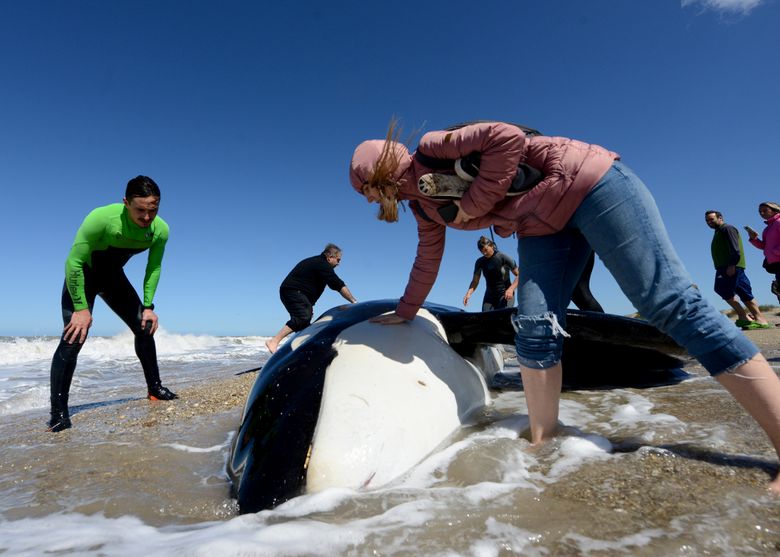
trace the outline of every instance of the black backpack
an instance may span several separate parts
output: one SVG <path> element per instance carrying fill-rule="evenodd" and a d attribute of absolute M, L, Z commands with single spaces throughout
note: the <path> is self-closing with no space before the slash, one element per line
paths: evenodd
<path fill-rule="evenodd" d="M 478 175 L 481 157 L 481 153 L 477 152 L 471 153 L 457 160 L 436 158 L 425 154 L 417 147 L 414 157 L 417 161 L 428 168 L 439 171 L 454 171 L 456 163 L 460 165 L 459 169 L 474 178 Z M 519 163 L 517 174 L 510 187 L 510 191 L 516 194 L 529 190 L 539 183 L 543 178 L 541 171 L 524 163 Z M 444 131 L 453 131 L 472 124 L 497 122 L 493 120 L 474 120 L 453 125 L 444 129 Z M 526 136 L 533 137 L 543 135 L 540 131 L 520 124 L 505 122 L 522 130 Z"/>
<path fill-rule="evenodd" d="M 484 123 L 494 123 L 499 121 L 491 120 L 473 120 L 456 124 L 444 129 L 444 131 L 453 131 L 469 125 Z M 536 129 L 512 122 L 502 122 L 507 124 L 512 125 L 520 129 L 528 136 L 543 136 L 542 132 Z"/>

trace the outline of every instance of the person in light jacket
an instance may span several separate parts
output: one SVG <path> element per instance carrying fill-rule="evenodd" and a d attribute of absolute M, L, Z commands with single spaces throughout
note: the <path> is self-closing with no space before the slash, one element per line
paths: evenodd
<path fill-rule="evenodd" d="M 775 279 L 772 284 L 772 291 L 777 297 L 780 303 L 780 205 L 773 202 L 764 202 L 759 205 L 758 210 L 760 216 L 765 222 L 766 226 L 763 231 L 760 240 L 757 232 L 747 225 L 745 228 L 749 236 L 749 242 L 754 246 L 762 250 L 764 254 L 764 261 L 763 266 L 769 273 L 774 275 Z"/>
<path fill-rule="evenodd" d="M 399 130 L 392 121 L 384 140 L 366 140 L 354 150 L 349 171 L 351 186 L 370 203 L 379 203 L 379 220 L 397 222 L 399 202 L 407 201 L 418 224 L 418 246 L 409 281 L 394 313 L 373 318 L 375 322 L 392 325 L 412 320 L 434 284 L 443 253 L 446 227 L 472 231 L 492 226 L 502 238 L 517 233 L 520 279 L 517 291 L 516 347 L 529 414 L 531 442 L 535 445 L 551 438 L 557 431 L 562 372 L 561 357 L 565 327 L 565 309 L 592 248 L 642 316 L 688 350 L 722 384 L 763 428 L 780 457 L 780 381 L 754 344 L 722 314 L 704 299 L 677 256 L 650 192 L 618 154 L 602 147 L 563 137 L 529 137 L 515 125 L 498 122 L 479 123 L 424 134 L 417 148 L 425 157 L 415 158 L 399 140 Z M 480 156 L 479 172 L 458 200 L 439 199 L 424 192 L 419 178 L 436 170 L 420 161 L 434 158 L 459 160 L 477 152 Z M 522 164 L 539 171 L 541 179 L 529 189 L 519 192 L 512 190 Z M 780 478 L 770 482 L 770 488 L 780 493 Z M 454 215 L 445 209 L 453 202 L 457 210 Z"/>

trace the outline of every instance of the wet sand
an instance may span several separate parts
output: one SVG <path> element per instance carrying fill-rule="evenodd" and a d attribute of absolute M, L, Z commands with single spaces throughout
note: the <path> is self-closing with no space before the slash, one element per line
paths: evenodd
<path fill-rule="evenodd" d="M 179 401 L 153 403 L 140 396 L 72 408 L 74 428 L 57 434 L 45 432 L 45 413 L 31 412 L 0 422 L 0 437 L 4 445 L 0 468 L 0 491 L 6 500 L 3 515 L 8 519 L 46 516 L 55 512 L 103 513 L 107 518 L 133 514 L 152 526 L 161 526 L 227 519 L 237 515 L 224 471 L 226 448 L 240 418 L 243 406 L 257 374 L 250 373 L 178 388 Z M 643 396 L 651 396 L 655 411 L 673 416 L 684 422 L 712 428 L 721 423 L 740 432 L 737 446 L 732 442 L 724 453 L 662 433 L 650 443 L 630 436 L 623 438 L 609 437 L 616 453 L 625 453 L 625 459 L 587 462 L 569 480 L 550 484 L 538 501 L 543 502 L 544 511 L 522 518 L 527 521 L 538 517 L 539 524 L 525 524 L 530 530 L 550 531 L 550 522 L 565 515 L 568 526 L 581 520 L 583 531 L 598 530 L 599 537 L 617 537 L 643 523 L 648 528 L 669 528 L 669 524 L 709 508 L 724 513 L 733 493 L 748 492 L 750 498 L 762 498 L 764 486 L 777 470 L 777 460 L 764 434 L 732 399 L 692 360 L 684 369 L 701 380 L 641 391 Z M 770 552 L 780 550 L 780 506 L 769 497 L 769 507 L 755 511 L 767 527 L 754 530 L 737 524 L 752 548 Z M 745 332 L 776 367 L 780 361 L 780 328 Z M 584 396 L 575 391 L 564 393 L 564 399 Z M 522 508 L 531 503 L 524 499 L 513 502 Z M 766 318 L 780 323 L 774 311 Z M 553 546 L 565 552 L 566 545 Z"/>
<path fill-rule="evenodd" d="M 27 446 L 39 444 L 45 445 L 61 438 L 76 442 L 79 437 L 88 437 L 92 443 L 122 441 L 123 437 L 130 435 L 140 435 L 148 437 L 163 436 L 165 429 L 175 425 L 180 427 L 194 420 L 226 412 L 235 413 L 238 420 L 247 396 L 257 376 L 257 372 L 227 377 L 204 384 L 195 385 L 176 390 L 180 398 L 174 401 L 149 401 L 139 393 L 137 398 L 120 399 L 98 404 L 75 405 L 71 407 L 71 415 L 74 428 L 54 435 L 46 430 L 45 425 L 48 415 L 41 413 L 31 413 L 22 420 L 30 427 L 21 432 L 14 424 L 0 424 L 0 434 L 6 445 Z"/>
<path fill-rule="evenodd" d="M 141 396 L 71 407 L 72 429 L 54 434 L 45 430 L 46 414 L 35 411 L 0 422 L 0 438 L 4 442 L 3 457 L 0 461 L 0 491 L 6 500 L 5 518 L 41 517 L 57 511 L 100 512 L 110 517 L 132 514 L 153 525 L 198 522 L 235 516 L 236 510 L 224 472 L 224 456 L 229 439 L 239 422 L 244 403 L 257 374 L 251 373 L 176 389 L 179 400 L 150 402 Z"/>

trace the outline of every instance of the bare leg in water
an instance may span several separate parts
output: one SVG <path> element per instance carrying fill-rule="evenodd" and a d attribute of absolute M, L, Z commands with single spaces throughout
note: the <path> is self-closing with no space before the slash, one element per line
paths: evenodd
<path fill-rule="evenodd" d="M 763 355 L 759 354 L 733 371 L 719 374 L 715 377 L 765 431 L 780 460 L 780 380 L 769 365 Z M 550 368 L 538 370 L 521 370 L 525 395 L 529 413 L 532 445 L 538 445 L 554 436 L 558 428 L 558 414 L 562 376 L 562 367 L 560 363 Z M 780 495 L 780 474 L 768 484 L 768 489 Z"/>

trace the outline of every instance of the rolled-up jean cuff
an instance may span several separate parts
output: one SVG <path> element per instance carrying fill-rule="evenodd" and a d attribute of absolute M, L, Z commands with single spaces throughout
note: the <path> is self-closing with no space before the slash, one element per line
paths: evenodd
<path fill-rule="evenodd" d="M 712 376 L 716 376 L 722 373 L 732 371 L 736 368 L 742 365 L 757 355 L 760 351 L 748 338 L 740 334 L 730 342 L 712 351 L 702 354 L 696 354 L 695 356 L 700 363 Z"/>
<path fill-rule="evenodd" d="M 546 359 L 537 360 L 529 359 L 518 356 L 517 358 L 519 366 L 524 369 L 539 370 L 545 370 L 554 366 L 560 362 L 560 357 L 552 356 Z"/>
<path fill-rule="evenodd" d="M 542 315 L 533 316 L 515 315 L 512 319 L 512 324 L 516 331 L 515 341 L 518 364 L 522 367 L 530 369 L 547 369 L 557 364 L 561 359 L 564 337 L 570 336 L 560 325 L 554 313 L 549 312 Z"/>

